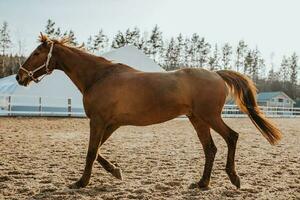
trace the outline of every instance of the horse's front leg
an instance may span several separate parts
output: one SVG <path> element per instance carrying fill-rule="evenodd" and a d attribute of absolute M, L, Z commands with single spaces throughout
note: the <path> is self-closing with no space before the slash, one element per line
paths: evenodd
<path fill-rule="evenodd" d="M 106 171 L 110 173 L 115 177 L 121 180 L 122 180 L 122 173 L 121 169 L 110 162 L 106 159 L 99 153 L 98 152 L 97 160 L 100 164 Z M 106 130 L 105 134 L 104 134 L 100 144 L 100 148 L 112 134 L 119 126 L 109 126 Z"/>
<path fill-rule="evenodd" d="M 99 146 L 100 143 L 102 139 L 106 129 L 106 125 L 104 124 L 102 120 L 96 119 L 91 119 L 90 122 L 90 136 L 88 150 L 86 158 L 86 162 L 84 171 L 82 177 L 76 182 L 69 187 L 75 189 L 85 187 L 89 182 L 91 174 L 93 164 L 96 158 Z"/>

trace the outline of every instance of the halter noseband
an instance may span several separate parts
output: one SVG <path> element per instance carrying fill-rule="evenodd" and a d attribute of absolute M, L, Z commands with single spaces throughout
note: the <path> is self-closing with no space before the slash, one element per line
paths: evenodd
<path fill-rule="evenodd" d="M 49 52 L 47 56 L 47 59 L 45 63 L 32 71 L 28 70 L 21 66 L 20 66 L 19 70 L 21 70 L 25 71 L 30 78 L 36 83 L 40 82 L 46 75 L 50 75 L 51 74 L 53 70 L 51 70 L 48 68 L 50 60 L 52 56 L 53 46 L 54 46 L 54 42 L 51 42 L 51 44 Z M 46 68 L 45 71 L 46 69 L 46 74 L 43 75 L 42 78 L 39 79 L 34 77 L 34 73 L 38 71 L 43 68 L 45 67 Z"/>

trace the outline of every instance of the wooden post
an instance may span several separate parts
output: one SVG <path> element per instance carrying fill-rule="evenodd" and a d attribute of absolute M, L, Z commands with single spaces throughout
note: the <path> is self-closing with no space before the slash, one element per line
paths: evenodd
<path fill-rule="evenodd" d="M 39 116 L 42 116 L 42 99 L 43 98 L 39 97 Z"/>
<path fill-rule="evenodd" d="M 71 105 L 71 100 L 69 97 L 68 102 L 68 116 L 71 117 L 72 108 Z"/>
<path fill-rule="evenodd" d="M 8 116 L 11 116 L 11 96 L 8 96 Z"/>

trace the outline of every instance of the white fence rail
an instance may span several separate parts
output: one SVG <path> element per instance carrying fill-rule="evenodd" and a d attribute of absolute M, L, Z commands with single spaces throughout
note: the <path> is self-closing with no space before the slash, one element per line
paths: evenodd
<path fill-rule="evenodd" d="M 82 105 L 74 102 L 71 98 L 63 98 L 43 97 L 33 96 L 11 95 L 0 95 L 0 116 L 51 116 L 74 117 L 85 117 L 85 114 Z"/>
<path fill-rule="evenodd" d="M 260 108 L 267 117 L 276 117 L 280 118 L 284 117 L 287 118 L 300 117 L 300 108 L 296 108 L 280 107 L 270 107 L 260 106 Z M 241 112 L 237 106 L 238 105 L 225 105 L 223 109 L 222 116 L 225 117 L 246 117 L 247 115 Z"/>
<path fill-rule="evenodd" d="M 0 95 L 0 116 L 51 116 L 74 117 L 85 117 L 84 109 L 81 104 L 75 104 L 71 98 L 64 98 L 42 97 L 33 96 L 5 95 Z M 300 117 L 300 108 L 274 107 L 260 107 L 267 117 Z M 246 117 L 246 115 L 242 113 L 236 105 L 225 105 L 222 114 L 223 117 Z"/>

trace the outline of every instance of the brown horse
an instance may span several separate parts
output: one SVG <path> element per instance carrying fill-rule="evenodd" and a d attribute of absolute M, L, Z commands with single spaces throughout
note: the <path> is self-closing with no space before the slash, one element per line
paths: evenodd
<path fill-rule="evenodd" d="M 231 182 L 238 188 L 240 187 L 240 179 L 235 169 L 235 156 L 236 146 L 239 134 L 226 125 L 222 119 L 221 114 L 228 91 L 232 92 L 237 104 L 243 112 L 247 114 L 262 134 L 272 145 L 281 139 L 281 132 L 265 118 L 259 109 L 255 99 L 256 89 L 252 81 L 240 73 L 224 70 L 213 72 L 202 69 L 184 69 L 171 72 L 153 73 L 142 72 L 120 63 L 113 63 L 103 58 L 92 55 L 74 47 L 68 46 L 67 39 L 55 40 L 41 34 L 40 39 L 41 44 L 37 47 L 21 67 L 16 77 L 19 84 L 26 86 L 32 81 L 38 82 L 40 76 L 50 74 L 55 68 L 64 71 L 83 94 L 83 101 L 85 112 L 90 121 L 90 137 L 84 172 L 81 178 L 70 187 L 79 188 L 87 186 L 90 179 L 92 167 L 95 159 L 109 172 L 121 180 L 121 170 L 102 157 L 98 149 L 111 135 L 119 127 L 125 125 L 145 126 L 170 120 L 180 115 L 186 115 L 194 127 L 204 150 L 205 156 L 205 165 L 203 175 L 198 184 L 200 188 L 205 188 L 209 185 L 212 168 L 217 149 L 211 137 L 210 127 L 222 136 L 227 143 L 228 151 L 226 170 Z"/>

